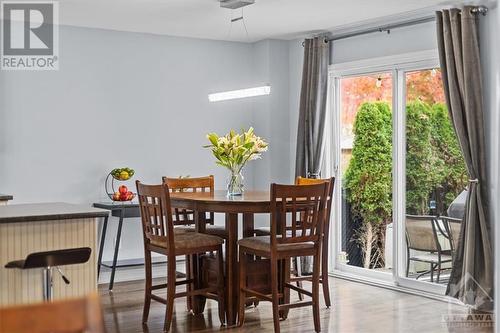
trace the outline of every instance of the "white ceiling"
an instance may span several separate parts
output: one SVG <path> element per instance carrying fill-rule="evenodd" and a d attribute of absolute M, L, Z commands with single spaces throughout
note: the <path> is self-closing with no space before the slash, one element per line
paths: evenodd
<path fill-rule="evenodd" d="M 210 39 L 252 42 L 268 38 L 291 39 L 326 30 L 330 31 L 334 28 L 383 17 L 420 10 L 434 6 L 443 1 L 433 0 L 256 0 L 254 5 L 244 7 L 243 11 L 249 36 L 247 37 L 241 20 L 230 25 L 230 18 L 241 16 L 241 10 L 220 9 L 218 0 L 60 0 L 60 24 L 118 30 Z"/>

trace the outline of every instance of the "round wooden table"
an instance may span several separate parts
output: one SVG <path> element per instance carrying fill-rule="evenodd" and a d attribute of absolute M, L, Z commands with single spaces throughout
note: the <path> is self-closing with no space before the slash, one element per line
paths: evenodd
<path fill-rule="evenodd" d="M 243 237 L 249 237 L 253 236 L 254 226 L 254 213 L 270 213 L 270 191 L 245 191 L 242 196 L 226 197 L 226 191 L 215 191 L 213 192 L 181 192 L 171 193 L 171 201 L 172 207 L 188 209 L 195 211 L 195 216 L 196 230 L 199 232 L 204 232 L 205 226 L 204 217 L 206 212 L 225 213 L 225 229 L 228 237 L 225 243 L 227 284 L 226 285 L 226 314 L 228 326 L 236 324 L 236 319 L 239 293 L 237 244 L 238 238 L 238 229 L 239 225 L 238 214 L 242 214 L 243 233 Z"/>

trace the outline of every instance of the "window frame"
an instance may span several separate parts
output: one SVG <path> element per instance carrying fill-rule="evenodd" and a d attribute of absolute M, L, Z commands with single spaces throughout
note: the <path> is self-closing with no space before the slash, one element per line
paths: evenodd
<path fill-rule="evenodd" d="M 406 263 L 405 237 L 401 222 L 405 219 L 406 173 L 406 141 L 405 133 L 406 119 L 404 111 L 406 107 L 406 73 L 416 71 L 440 67 L 437 49 L 429 50 L 335 64 L 329 65 L 329 113 L 330 117 L 329 126 L 329 149 L 325 155 L 333 162 L 329 164 L 327 173 L 337 176 L 337 180 L 335 190 L 334 207 L 332 216 L 333 226 L 330 230 L 330 239 L 334 240 L 330 244 L 330 273 L 334 275 L 347 276 L 351 278 L 358 278 L 366 282 L 384 286 L 399 288 L 403 290 L 416 290 L 423 291 L 441 299 L 451 300 L 444 294 L 446 286 L 418 281 L 404 277 L 404 271 Z M 338 146 L 340 141 L 340 111 L 341 106 L 340 91 L 340 80 L 347 77 L 367 75 L 375 73 L 392 73 L 392 109 L 398 111 L 393 113 L 393 237 L 392 251 L 393 261 L 392 274 L 346 265 L 338 263 L 338 256 L 341 249 L 341 203 L 341 180 L 338 173 L 341 151 Z"/>

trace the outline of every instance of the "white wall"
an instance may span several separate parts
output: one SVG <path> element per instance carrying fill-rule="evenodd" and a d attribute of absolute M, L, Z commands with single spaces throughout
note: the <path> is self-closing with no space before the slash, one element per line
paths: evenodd
<path fill-rule="evenodd" d="M 331 42 L 331 57 L 330 62 L 333 64 L 393 55 L 428 50 L 437 48 L 437 44 L 435 26 L 434 22 L 429 22 L 408 27 L 393 29 L 390 34 L 383 32 L 373 33 Z M 289 75 L 290 79 L 289 90 L 289 94 L 290 116 L 289 120 L 291 145 L 290 150 L 290 154 L 293 165 L 295 161 L 296 149 L 296 135 L 298 123 L 298 118 L 303 60 L 303 54 L 302 39 L 300 40 L 294 40 L 289 42 Z M 291 174 L 294 175 L 294 165 L 291 169 Z"/>
<path fill-rule="evenodd" d="M 500 309 L 497 302 L 500 298 L 500 266 L 497 261 L 500 256 L 500 228 L 497 226 L 500 215 L 499 205 L 500 201 L 500 180 L 499 176 L 500 148 L 499 142 L 500 138 L 500 42 L 498 35 L 498 31 L 500 31 L 500 16 L 499 9 L 490 7 L 487 16 L 480 18 L 480 29 L 481 57 L 483 72 L 484 105 L 487 154 L 489 183 L 490 203 L 490 219 L 492 222 L 492 239 L 495 245 L 495 298 L 496 307 L 495 317 L 499 318 L 500 314 Z M 496 332 L 500 332 L 500 326 L 497 319 Z"/>
<path fill-rule="evenodd" d="M 378 32 L 335 41 L 331 42 L 331 50 L 332 54 L 331 63 L 339 63 L 392 55 L 428 50 L 437 48 L 436 31 L 434 22 L 430 22 L 421 24 L 394 29 L 389 34 L 385 32 Z"/>
<path fill-rule="evenodd" d="M 292 178 L 289 172 L 290 156 L 289 145 L 290 139 L 289 114 L 289 55 L 288 42 L 277 40 L 265 40 L 254 44 L 254 67 L 256 76 L 263 78 L 271 85 L 271 95 L 264 99 L 256 100 L 254 104 L 253 118 L 255 124 L 259 124 L 262 132 L 257 134 L 268 139 L 269 143 L 269 151 L 263 156 L 267 163 L 261 163 L 262 161 L 253 162 L 254 189 L 267 190 L 270 182 L 289 183 Z"/>
<path fill-rule="evenodd" d="M 272 41 L 265 43 L 263 56 L 252 44 L 203 40 L 70 27 L 60 27 L 60 70 L 52 72 L 0 72 L 0 192 L 14 194 L 14 203 L 59 201 L 86 203 L 105 200 L 103 184 L 106 173 L 114 167 L 129 166 L 136 170 L 136 178 L 148 183 L 159 183 L 163 175 L 216 175 L 216 188 L 223 189 L 227 172 L 216 166 L 210 152 L 201 147 L 206 143 L 205 134 L 212 130 L 222 135 L 232 128 L 237 130 L 253 126 L 258 134 L 271 142 L 270 152 L 245 170 L 245 179 L 249 189 L 254 186 L 254 168 L 269 170 L 258 174 L 259 188 L 269 183 L 272 176 L 279 180 L 287 178 L 288 167 L 283 175 L 277 168 L 277 162 L 288 161 L 288 126 L 281 126 L 288 123 L 288 66 L 286 42 Z M 272 95 L 250 99 L 208 103 L 207 93 L 247 87 L 266 82 L 272 83 Z M 140 257 L 142 253 L 139 219 L 126 221 L 120 258 Z M 110 259 L 116 223 L 111 223 L 107 241 L 108 247 L 104 260 Z"/>

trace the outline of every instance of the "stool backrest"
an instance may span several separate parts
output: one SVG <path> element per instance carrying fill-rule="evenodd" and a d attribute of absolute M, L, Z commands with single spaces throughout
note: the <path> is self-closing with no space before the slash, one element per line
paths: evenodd
<path fill-rule="evenodd" d="M 58 301 L 9 307 L 0 309 L 0 332 L 17 333 L 46 333 L 50 332 L 65 333 L 105 333 L 102 314 L 98 296 L 94 294 L 84 298 Z"/>
<path fill-rule="evenodd" d="M 57 250 L 41 252 L 32 253 L 27 256 L 24 262 L 24 267 L 22 267 L 26 269 L 33 268 L 39 268 L 79 264 L 85 263 L 89 260 L 91 253 L 91 249 L 87 247 L 80 248 L 76 248 Z"/>
<path fill-rule="evenodd" d="M 326 205 L 329 192 L 329 182 L 321 182 L 323 183 L 308 185 L 287 185 L 271 184 L 271 243 L 273 248 L 277 244 L 285 244 L 305 242 L 320 242 L 326 217 Z"/>
<path fill-rule="evenodd" d="M 173 224 L 170 201 L 169 189 L 167 184 L 155 185 L 145 185 L 136 180 L 137 191 L 143 229 L 144 239 L 146 243 L 151 241 L 160 242 L 166 242 L 167 246 L 167 250 L 174 246 L 174 239 Z"/>
<path fill-rule="evenodd" d="M 168 185 L 170 192 L 206 192 L 210 193 L 214 192 L 214 179 L 213 175 L 203 177 L 185 178 L 178 178 L 162 177 L 163 183 Z M 174 206 L 173 211 L 174 225 L 187 225 L 194 224 L 194 212 L 183 209 L 175 208 Z M 213 220 L 213 213 L 210 215 Z"/>

